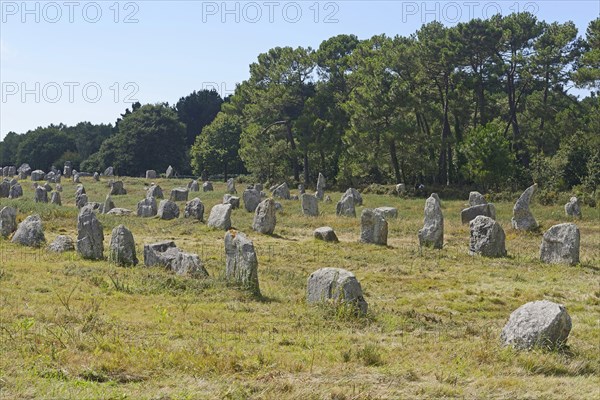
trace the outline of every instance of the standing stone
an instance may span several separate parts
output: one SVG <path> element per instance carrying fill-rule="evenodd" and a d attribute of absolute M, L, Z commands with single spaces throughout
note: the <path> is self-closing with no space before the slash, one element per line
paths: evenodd
<path fill-rule="evenodd" d="M 347 304 L 354 306 L 363 315 L 367 313 L 368 305 L 364 298 L 361 286 L 354 274 L 346 270 L 337 268 L 322 268 L 312 273 L 308 279 L 307 286 L 307 303 L 314 303 L 332 302 L 336 305 Z"/>
<path fill-rule="evenodd" d="M 419 242 L 421 247 L 425 246 L 427 247 L 431 246 L 437 249 L 442 249 L 443 245 L 443 217 L 441 207 L 439 202 L 435 197 L 431 196 L 426 200 L 424 212 L 425 215 L 423 228 L 418 232 Z"/>
<path fill-rule="evenodd" d="M 238 209 L 240 206 L 240 198 L 236 196 L 233 196 L 229 194 L 225 194 L 223 198 L 223 204 L 231 204 L 233 209 Z"/>
<path fill-rule="evenodd" d="M 252 227 L 256 231 L 265 234 L 272 234 L 275 228 L 276 224 L 276 211 L 274 199 L 270 198 L 261 202 L 256 209 Z"/>
<path fill-rule="evenodd" d="M 291 196 L 290 197 L 290 192 L 287 183 L 284 182 L 284 183 L 278 186 L 272 191 L 273 195 L 273 197 L 278 198 L 289 200 Z"/>
<path fill-rule="evenodd" d="M 77 208 L 81 209 L 86 205 L 88 204 L 88 199 L 87 194 L 83 193 L 76 195 L 76 199 L 75 201 Z"/>
<path fill-rule="evenodd" d="M 157 175 L 156 171 L 154 170 L 147 170 L 146 173 L 146 179 L 156 179 Z"/>
<path fill-rule="evenodd" d="M 17 175 L 17 171 L 15 166 L 9 166 L 8 173 L 8 177 L 15 177 L 13 176 Z"/>
<path fill-rule="evenodd" d="M 122 266 L 137 265 L 138 261 L 136 254 L 135 244 L 133 234 L 123 225 L 119 225 L 112 230 L 109 251 L 109 261 L 110 261 Z"/>
<path fill-rule="evenodd" d="M 553 226 L 544 233 L 540 250 L 540 258 L 542 262 L 554 264 L 567 264 L 574 265 L 579 263 L 580 243 L 580 232 L 578 226 L 572 223 L 563 223 Z"/>
<path fill-rule="evenodd" d="M 99 182 L 100 180 L 100 174 L 98 172 L 94 172 L 93 177 L 93 178 L 95 182 Z"/>
<path fill-rule="evenodd" d="M 529 208 L 532 196 L 533 196 L 537 188 L 537 184 L 534 184 L 524 191 L 515 204 L 513 210 L 512 225 L 514 229 L 527 231 L 536 229 L 538 225 Z"/>
<path fill-rule="evenodd" d="M 116 208 L 114 202 L 113 202 L 110 194 L 108 195 L 107 195 L 103 206 L 102 213 L 106 214 L 113 209 Z"/>
<path fill-rule="evenodd" d="M 314 234 L 315 239 L 322 240 L 328 242 L 338 242 L 338 240 L 337 236 L 334 231 L 331 227 L 325 226 L 326 227 L 322 227 L 315 229 Z"/>
<path fill-rule="evenodd" d="M 144 246 L 144 264 L 149 267 L 154 266 L 162 266 L 173 271 L 179 275 L 190 275 L 194 277 L 207 277 L 208 273 L 204 267 L 200 259 L 196 254 L 186 253 L 177 248 L 174 242 L 170 241 L 164 241 Z"/>
<path fill-rule="evenodd" d="M 363 200 L 361 195 L 357 190 L 353 188 L 349 188 L 345 193 L 346 196 L 351 196 L 353 197 L 355 206 L 359 206 L 363 204 Z"/>
<path fill-rule="evenodd" d="M 305 188 L 303 184 L 299 184 L 298 187 L 299 194 L 300 196 L 305 193 Z"/>
<path fill-rule="evenodd" d="M 187 201 L 184 211 L 184 218 L 190 218 L 198 220 L 203 222 L 204 210 L 204 206 L 199 198 L 195 198 L 188 202 Z"/>
<path fill-rule="evenodd" d="M 311 216 L 318 216 L 319 214 L 318 205 L 318 201 L 317 196 L 305 193 L 300 196 L 302 212 L 304 215 Z"/>
<path fill-rule="evenodd" d="M 228 230 L 231 226 L 231 216 L 232 206 L 229 204 L 218 204 L 213 206 L 211 210 L 207 224 L 209 227 L 222 230 Z"/>
<path fill-rule="evenodd" d="M 48 197 L 46 189 L 42 186 L 38 186 L 35 190 L 35 196 L 34 201 L 37 203 L 48 203 Z"/>
<path fill-rule="evenodd" d="M 342 197 L 340 201 L 336 204 L 336 214 L 339 216 L 356 217 L 355 204 L 355 200 L 352 194 L 347 191 Z"/>
<path fill-rule="evenodd" d="M 61 192 L 63 191 L 63 188 L 61 184 L 57 184 L 55 188 L 56 191 L 60 193 Z"/>
<path fill-rule="evenodd" d="M 180 187 L 179 188 L 175 188 L 171 190 L 170 196 L 170 200 L 174 202 L 179 201 L 187 201 L 188 199 L 188 189 Z"/>
<path fill-rule="evenodd" d="M 56 204 L 54 205 L 62 206 L 61 197 L 59 192 L 53 191 L 51 194 L 51 201 L 50 199 L 51 204 Z"/>
<path fill-rule="evenodd" d="M 80 183 L 80 175 L 77 173 L 76 172 L 73 176 L 73 182 L 76 183 Z"/>
<path fill-rule="evenodd" d="M 319 201 L 323 200 L 324 196 L 324 191 L 326 187 L 326 182 L 325 178 L 322 173 L 319 173 L 317 183 L 317 189 L 315 195 Z"/>
<path fill-rule="evenodd" d="M 103 258 L 103 238 L 103 226 L 97 218 L 93 210 L 89 207 L 83 207 L 78 216 L 78 223 L 77 252 L 85 259 L 99 260 Z"/>
<path fill-rule="evenodd" d="M 260 295 L 258 275 L 258 262 L 256 253 L 252 241 L 245 236 L 242 232 L 238 232 L 234 230 L 231 230 L 226 233 L 224 241 L 226 256 L 226 269 L 225 273 L 226 279 L 233 281 L 245 288 L 250 290 L 255 294 Z"/>
<path fill-rule="evenodd" d="M 31 173 L 31 180 L 34 181 L 40 181 L 44 180 L 45 176 L 45 175 L 44 171 L 40 170 L 36 170 L 32 172 Z"/>
<path fill-rule="evenodd" d="M 70 178 L 72 174 L 72 163 L 69 161 L 65 161 L 64 167 L 63 170 L 63 174 L 66 178 Z"/>
<path fill-rule="evenodd" d="M 110 184 L 110 195 L 126 195 L 127 193 L 126 189 L 124 189 L 124 185 L 122 181 L 111 181 Z"/>
<path fill-rule="evenodd" d="M 39 215 L 31 215 L 21 222 L 12 238 L 12 243 L 20 244 L 24 246 L 35 247 L 39 247 L 44 244 L 46 240 L 44 235 L 42 222 Z"/>
<path fill-rule="evenodd" d="M 212 182 L 208 181 L 205 181 L 203 184 L 203 192 L 207 192 L 215 190 L 213 188 Z"/>
<path fill-rule="evenodd" d="M 495 207 L 492 203 L 487 203 L 485 204 L 475 205 L 462 210 L 461 213 L 461 220 L 462 224 L 467 224 L 478 216 L 485 216 L 490 218 L 495 219 L 496 216 Z"/>
<path fill-rule="evenodd" d="M 23 190 L 20 184 L 16 184 L 10 187 L 9 191 L 8 198 L 13 199 L 19 198 L 23 196 Z M 33 188 L 37 188 L 37 186 Z"/>
<path fill-rule="evenodd" d="M 237 192 L 236 188 L 235 187 L 235 182 L 234 178 L 229 178 L 227 181 L 227 192 L 231 194 L 236 194 Z"/>
<path fill-rule="evenodd" d="M 374 209 L 374 211 L 381 214 L 386 220 L 398 218 L 398 211 L 396 208 L 392 207 L 379 207 Z"/>
<path fill-rule="evenodd" d="M 47 182 L 42 186 L 46 191 L 48 193 L 52 192 L 53 189 L 51 185 Z"/>
<path fill-rule="evenodd" d="M 55 240 L 48 246 L 48 250 L 52 252 L 60 253 L 68 251 L 72 251 L 75 250 L 75 243 L 71 237 L 64 235 L 60 235 L 55 238 Z"/>
<path fill-rule="evenodd" d="M 470 243 L 469 250 L 471 255 L 476 254 L 480 254 L 487 257 L 505 257 L 507 253 L 505 246 L 505 234 L 500 224 L 490 217 L 479 215 L 470 222 Z"/>
<path fill-rule="evenodd" d="M 17 229 L 16 218 L 17 214 L 17 210 L 15 208 L 6 206 L 0 210 L 0 235 L 5 238 L 7 237 Z"/>
<path fill-rule="evenodd" d="M 163 199 L 164 197 L 163 192 L 160 186 L 155 184 L 152 184 L 147 190 L 146 197 L 153 197 L 157 199 Z"/>
<path fill-rule="evenodd" d="M 469 205 L 470 207 L 487 204 L 487 202 L 482 194 L 476 191 L 472 191 L 469 195 Z"/>
<path fill-rule="evenodd" d="M 253 189 L 246 189 L 242 194 L 245 209 L 249 212 L 254 212 L 261 201 L 261 195 L 259 190 Z"/>
<path fill-rule="evenodd" d="M 398 185 L 397 183 L 395 190 L 396 188 L 396 193 L 400 196 L 406 193 L 406 185 L 403 183 L 399 183 Z"/>
<path fill-rule="evenodd" d="M 179 217 L 180 212 L 179 208 L 177 204 L 171 200 L 165 200 L 167 199 L 161 201 L 159 205 L 157 214 L 160 219 L 167 220 L 175 219 Z"/>
<path fill-rule="evenodd" d="M 25 163 L 23 163 L 17 170 L 19 174 L 23 174 L 26 177 L 30 175 L 32 171 L 32 170 L 29 164 Z"/>
<path fill-rule="evenodd" d="M 157 215 L 158 209 L 155 197 L 147 197 L 137 203 L 137 210 L 136 214 L 140 217 L 152 217 Z"/>
<path fill-rule="evenodd" d="M 383 215 L 383 214 L 374 210 L 366 208 L 361 212 L 361 229 L 360 242 L 365 243 L 370 243 L 387 246 L 388 224 Z"/>
<path fill-rule="evenodd" d="M 331 197 L 328 195 L 326 195 L 325 198 L 324 202 L 325 201 L 327 203 L 331 203 L 332 201 Z"/>
<path fill-rule="evenodd" d="M 199 192 L 199 184 L 197 180 L 193 180 L 190 184 L 189 187 L 189 191 L 192 192 Z"/>
<path fill-rule="evenodd" d="M 167 179 L 173 178 L 174 176 L 174 170 L 171 165 L 169 165 L 166 171 L 165 175 Z"/>
<path fill-rule="evenodd" d="M 8 198 L 10 194 L 10 188 L 11 190 L 10 182 L 7 180 L 2 180 L 4 181 L 0 182 L 0 198 Z"/>
<path fill-rule="evenodd" d="M 566 216 L 570 216 L 580 218 L 582 217 L 581 209 L 579 201 L 577 197 L 573 196 L 574 197 L 571 197 L 568 203 L 566 203 L 564 207 Z"/>
<path fill-rule="evenodd" d="M 114 176 L 114 168 L 112 166 L 108 166 L 103 173 L 103 175 L 107 177 L 111 177 Z"/>
<path fill-rule="evenodd" d="M 511 314 L 507 323 L 502 330 L 500 338 L 502 346 L 512 346 L 519 350 L 528 350 L 536 347 L 549 348 L 554 348 L 559 347 L 565 343 L 571 330 L 572 324 L 571 319 L 565 307 L 561 304 L 555 303 L 545 300 L 526 303 Z"/>

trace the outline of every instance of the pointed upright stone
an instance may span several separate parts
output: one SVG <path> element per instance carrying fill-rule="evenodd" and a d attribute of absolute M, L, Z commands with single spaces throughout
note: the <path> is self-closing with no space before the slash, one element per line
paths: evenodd
<path fill-rule="evenodd" d="M 234 230 L 229 230 L 225 236 L 226 267 L 225 272 L 226 279 L 237 283 L 256 294 L 260 295 L 259 281 L 258 276 L 258 262 L 256 252 L 253 245 L 253 242 L 242 233 Z"/>
<path fill-rule="evenodd" d="M 274 200 L 270 198 L 261 202 L 256 209 L 252 227 L 256 231 L 265 234 L 273 234 L 276 224 L 276 208 Z"/>
<path fill-rule="evenodd" d="M 529 208 L 531 200 L 537 188 L 537 184 L 534 184 L 524 191 L 515 204 L 513 210 L 512 225 L 514 229 L 527 231 L 534 230 L 538 227 L 538 225 Z"/>
<path fill-rule="evenodd" d="M 103 227 L 93 211 L 90 207 L 82 207 L 78 216 L 78 223 L 77 252 L 85 259 L 99 260 L 103 258 L 103 253 L 104 249 L 103 242 L 104 238 L 103 233 Z"/>
<path fill-rule="evenodd" d="M 444 226 L 443 216 L 440 203 L 434 196 L 431 196 L 426 200 L 424 212 L 425 215 L 424 220 L 424 225 L 418 234 L 420 246 L 431 247 L 438 249 L 442 249 L 443 245 L 443 224 Z"/>

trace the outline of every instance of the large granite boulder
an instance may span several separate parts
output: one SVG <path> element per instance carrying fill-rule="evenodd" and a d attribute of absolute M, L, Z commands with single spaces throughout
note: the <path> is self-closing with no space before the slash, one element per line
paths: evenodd
<path fill-rule="evenodd" d="M 170 199 L 170 200 L 174 202 L 181 201 L 188 201 L 188 193 L 189 193 L 187 188 L 179 187 L 181 188 L 175 188 L 171 190 Z"/>
<path fill-rule="evenodd" d="M 160 186 L 155 184 L 153 184 L 147 189 L 146 196 L 147 197 L 153 197 L 156 199 L 164 199 L 163 191 L 162 190 Z"/>
<path fill-rule="evenodd" d="M 207 192 L 212 191 L 214 190 L 212 182 L 209 181 L 205 181 L 202 186 L 203 192 Z"/>
<path fill-rule="evenodd" d="M 565 210 L 565 214 L 568 216 L 580 218 L 582 217 L 581 208 L 579 201 L 577 197 L 574 196 L 570 198 L 569 202 L 565 204 L 564 208 Z"/>
<path fill-rule="evenodd" d="M 115 204 L 112 199 L 110 194 L 108 195 L 107 195 L 102 209 L 102 213 L 106 214 L 110 212 L 112 210 L 116 208 Z"/>
<path fill-rule="evenodd" d="M 54 190 L 51 194 L 51 198 L 50 203 L 53 204 L 60 206 L 62 205 L 61 197 L 59 192 L 55 191 Z"/>
<path fill-rule="evenodd" d="M 32 247 L 40 247 L 46 242 L 41 219 L 39 215 L 32 215 L 28 217 L 18 225 L 17 229 L 12 238 L 12 243 L 20 244 L 20 245 Z"/>
<path fill-rule="evenodd" d="M 17 229 L 17 225 L 16 221 L 17 211 L 14 207 L 5 206 L 0 211 L 0 236 L 7 238 L 11 234 Z"/>
<path fill-rule="evenodd" d="M 470 222 L 470 244 L 469 249 L 471 254 L 480 254 L 489 257 L 503 257 L 507 254 L 505 246 L 505 234 L 500 224 L 490 217 L 482 216 L 478 216 Z"/>
<path fill-rule="evenodd" d="M 534 230 L 538 227 L 538 225 L 529 208 L 531 200 L 537 188 L 537 184 L 534 184 L 524 191 L 515 204 L 513 210 L 512 225 L 514 229 L 527 231 Z"/>
<path fill-rule="evenodd" d="M 253 230 L 265 234 L 272 234 L 275 228 L 276 224 L 276 209 L 274 200 L 270 198 L 261 202 L 258 206 L 256 210 L 252 226 Z"/>
<path fill-rule="evenodd" d="M 331 227 L 325 226 L 326 227 L 322 227 L 315 229 L 314 234 L 314 238 L 320 240 L 322 240 L 328 242 L 338 242 L 338 238 L 334 231 Z"/>
<path fill-rule="evenodd" d="M 114 176 L 114 168 L 112 166 L 108 166 L 103 173 L 103 176 L 107 177 L 111 177 Z"/>
<path fill-rule="evenodd" d="M 244 204 L 244 208 L 249 212 L 255 212 L 258 205 L 261 201 L 261 195 L 259 190 L 253 189 L 246 189 L 243 193 L 242 197 Z"/>
<path fill-rule="evenodd" d="M 574 265 L 579 263 L 580 243 L 580 232 L 578 226 L 572 223 L 563 223 L 553 226 L 544 233 L 540 250 L 540 258 L 542 262 L 554 264 L 567 264 Z"/>
<path fill-rule="evenodd" d="M 387 246 L 388 224 L 383 215 L 383 214 L 374 210 L 366 208 L 361 212 L 361 229 L 360 242 L 365 243 L 369 243 Z"/>
<path fill-rule="evenodd" d="M 41 170 L 35 170 L 31 172 L 31 180 L 34 181 L 43 181 L 45 178 L 45 172 Z"/>
<path fill-rule="evenodd" d="M 188 188 L 190 192 L 199 192 L 200 188 L 199 184 L 197 180 L 193 180 L 192 183 L 191 181 Z"/>
<path fill-rule="evenodd" d="M 471 206 L 461 211 L 461 220 L 462 224 L 467 224 L 478 216 L 485 216 L 495 220 L 496 215 L 495 208 L 494 204 L 489 203 L 484 204 Z"/>
<path fill-rule="evenodd" d="M 439 200 L 435 196 L 430 196 L 426 201 L 424 211 L 424 226 L 418 233 L 420 246 L 431 247 L 438 249 L 442 249 L 443 245 L 443 224 L 444 226 L 443 216 Z"/>
<path fill-rule="evenodd" d="M 127 192 L 122 181 L 111 181 L 110 184 L 110 195 L 125 195 L 128 193 Z"/>
<path fill-rule="evenodd" d="M 147 170 L 145 175 L 146 179 L 156 179 L 157 175 L 156 171 L 154 170 Z"/>
<path fill-rule="evenodd" d="M 212 207 L 207 224 L 209 227 L 222 230 L 228 230 L 231 226 L 231 216 L 232 206 L 229 204 L 218 204 Z"/>
<path fill-rule="evenodd" d="M 351 196 L 354 198 L 354 202 L 355 206 L 360 206 L 363 204 L 363 200 L 361 194 L 354 188 L 350 188 L 345 192 L 345 196 Z"/>
<path fill-rule="evenodd" d="M 324 197 L 324 191 L 326 187 L 326 180 L 323 174 L 319 172 L 317 183 L 316 191 L 315 195 L 318 200 L 322 201 Z"/>
<path fill-rule="evenodd" d="M 59 253 L 70 251 L 75 251 L 75 244 L 72 238 L 68 236 L 64 235 L 58 235 L 55 239 L 48 247 L 48 251 L 52 252 Z"/>
<path fill-rule="evenodd" d="M 186 253 L 176 247 L 174 241 L 164 241 L 144 246 L 144 264 L 149 267 L 154 266 L 161 266 L 170 270 L 179 275 L 191 275 L 195 277 L 207 277 L 208 273 L 204 267 L 200 259 L 196 254 Z"/>
<path fill-rule="evenodd" d="M 174 177 L 175 172 L 172 166 L 170 165 L 169 165 L 166 171 L 165 176 L 168 179 L 170 179 Z"/>
<path fill-rule="evenodd" d="M 116 263 L 118 265 L 124 266 L 137 265 L 138 261 L 136 254 L 135 241 L 132 233 L 123 225 L 119 225 L 112 230 L 109 251 L 109 261 Z"/>
<path fill-rule="evenodd" d="M 316 195 L 312 195 L 307 193 L 303 193 L 305 194 L 300 195 L 302 214 L 309 216 L 319 216 L 318 203 L 318 199 Z"/>
<path fill-rule="evenodd" d="M 354 274 L 346 270 L 337 268 L 322 268 L 312 273 L 308 279 L 307 286 L 307 302 L 312 303 L 333 302 L 335 305 L 346 304 L 356 307 L 357 311 L 362 314 L 366 314 L 368 309 L 368 305 L 364 298 L 361 286 Z"/>
<path fill-rule="evenodd" d="M 236 194 L 237 192 L 236 188 L 235 187 L 235 182 L 234 178 L 229 178 L 227 181 L 227 192 L 230 194 Z"/>
<path fill-rule="evenodd" d="M 278 198 L 288 200 L 290 200 L 291 197 L 288 185 L 285 182 L 275 188 L 272 192 L 274 198 Z"/>
<path fill-rule="evenodd" d="M 137 210 L 136 212 L 137 216 L 145 218 L 152 217 L 156 216 L 158 211 L 156 200 L 154 197 L 147 197 L 137 203 Z"/>
<path fill-rule="evenodd" d="M 38 186 L 35 190 L 35 194 L 34 201 L 37 203 L 48 203 L 48 195 L 46 189 L 42 186 Z"/>
<path fill-rule="evenodd" d="M 103 233 L 103 227 L 91 207 L 84 206 L 80 211 L 78 217 L 78 223 L 77 252 L 85 259 L 99 260 L 103 258 L 103 253 L 104 249 L 103 242 L 104 238 Z"/>
<path fill-rule="evenodd" d="M 179 217 L 180 211 L 178 205 L 174 202 L 166 199 L 161 201 L 159 205 L 157 214 L 160 219 L 167 220 L 175 219 Z"/>
<path fill-rule="evenodd" d="M 556 348 L 561 346 L 566 342 L 572 326 L 571 319 L 565 307 L 561 304 L 554 303 L 546 300 L 530 302 L 520 307 L 511 314 L 507 323 L 502 330 L 500 338 L 502 346 L 512 346 L 517 349 L 522 350 L 529 350 L 535 347 L 548 348 Z"/>
<path fill-rule="evenodd" d="M 9 181 L 8 180 L 4 180 L 0 182 L 0 198 L 8 198 L 10 193 L 10 190 L 11 186 Z"/>
<path fill-rule="evenodd" d="M 374 211 L 381 214 L 386 220 L 398 218 L 398 211 L 396 208 L 392 207 L 379 207 L 374 209 Z"/>
<path fill-rule="evenodd" d="M 23 191 L 22 186 L 18 183 L 17 183 L 10 187 L 9 194 L 8 198 L 13 199 L 19 198 L 23 196 Z"/>
<path fill-rule="evenodd" d="M 253 242 L 242 233 L 234 230 L 229 230 L 225 235 L 224 241 L 226 256 L 226 267 L 225 274 L 226 278 L 259 295 L 260 293 L 258 275 L 258 262 L 256 252 L 253 245 Z"/>
<path fill-rule="evenodd" d="M 240 198 L 236 196 L 232 196 L 232 195 L 228 193 L 223 196 L 223 204 L 231 204 L 233 209 L 238 209 L 240 206 Z"/>
<path fill-rule="evenodd" d="M 487 204 L 487 202 L 482 194 L 476 191 L 472 191 L 469 195 L 469 205 L 470 207 Z"/>
<path fill-rule="evenodd" d="M 199 198 L 195 198 L 188 202 L 187 201 L 184 211 L 184 218 L 190 218 L 195 219 L 202 222 L 205 220 L 203 219 L 204 213 L 204 206 Z"/>
<path fill-rule="evenodd" d="M 340 201 L 336 204 L 336 215 L 341 216 L 356 217 L 355 204 L 355 199 L 353 195 L 347 191 L 342 197 Z"/>

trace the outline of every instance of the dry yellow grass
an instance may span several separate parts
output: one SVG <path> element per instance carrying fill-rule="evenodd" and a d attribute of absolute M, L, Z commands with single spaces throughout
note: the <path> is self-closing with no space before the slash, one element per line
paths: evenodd
<path fill-rule="evenodd" d="M 445 218 L 445 249 L 419 251 L 416 233 L 422 224 L 423 200 L 365 194 L 365 207 L 390 205 L 399 208 L 399 219 L 390 221 L 389 247 L 358 244 L 359 219 L 335 217 L 335 204 L 319 204 L 324 215 L 315 219 L 301 216 L 299 202 L 284 201 L 274 236 L 261 235 L 250 230 L 252 215 L 242 210 L 233 211 L 233 225 L 253 239 L 259 255 L 259 276 L 263 298 L 256 299 L 222 280 L 224 267 L 223 232 L 208 229 L 206 225 L 183 219 L 170 221 L 101 215 L 107 248 L 112 228 L 123 222 L 134 234 L 140 260 L 143 244 L 172 238 L 182 250 L 199 253 L 211 277 L 203 280 L 175 276 L 159 268 L 119 268 L 105 261 L 85 261 L 74 253 L 58 255 L 20 247 L 0 238 L 0 398 L 94 399 L 117 398 L 142 399 L 406 399 L 453 398 L 482 399 L 600 399 L 600 260 L 600 232 L 598 209 L 583 208 L 584 219 L 577 222 L 582 234 L 580 266 L 550 266 L 538 262 L 541 233 L 523 234 L 510 229 L 511 203 L 496 204 L 499 221 L 506 231 L 509 258 L 489 259 L 468 256 L 468 227 L 460 224 L 461 201 L 442 201 Z M 567 350 L 520 352 L 499 348 L 499 334 L 510 313 L 520 305 L 541 298 L 565 304 L 574 322 Z M 325 266 L 348 268 L 360 279 L 370 310 L 367 318 L 358 318 L 333 310 L 304 303 L 306 279 L 312 271 Z M 30 183 L 24 184 L 25 200 L 0 199 L 0 207 L 11 204 L 19 208 L 19 221 L 35 211 L 43 217 L 48 241 L 63 233 L 76 237 L 76 214 L 73 183 L 64 182 L 63 207 L 33 204 Z M 144 179 L 125 178 L 126 196 L 113 196 L 116 206 L 132 209 L 144 195 Z M 533 212 L 544 229 L 566 220 L 561 206 L 533 206 Z M 332 225 L 341 241 L 338 245 L 315 242 L 311 235 L 315 227 Z M 103 201 L 108 190 L 105 181 L 98 183 L 83 179 L 91 201 Z M 198 193 L 208 210 L 220 201 L 226 185 L 216 184 L 214 193 Z M 157 180 L 167 195 L 171 188 L 187 182 Z"/>

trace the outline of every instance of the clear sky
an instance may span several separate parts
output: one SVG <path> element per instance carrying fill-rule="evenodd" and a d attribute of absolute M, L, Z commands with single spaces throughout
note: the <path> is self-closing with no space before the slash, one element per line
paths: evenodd
<path fill-rule="evenodd" d="M 322 41 L 337 34 L 356 34 L 361 40 L 383 32 L 389 36 L 413 34 L 422 24 L 435 20 L 451 25 L 474 18 L 485 18 L 499 12 L 505 15 L 515 11 L 531 11 L 541 20 L 565 22 L 572 19 L 583 36 L 588 23 L 600 15 L 600 0 L 490 1 L 246 1 L 66 1 L 0 1 L 0 79 L 2 86 L 0 102 L 0 140 L 11 130 L 19 133 L 52 123 L 76 124 L 81 121 L 112 123 L 135 100 L 145 103 L 166 101 L 171 104 L 195 90 L 214 87 L 223 95 L 231 94 L 236 84 L 248 78 L 249 65 L 259 54 L 277 46 L 300 46 L 317 48 Z"/>

